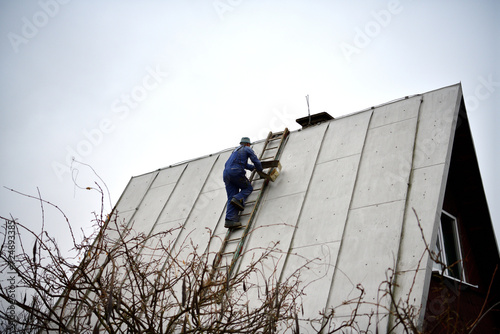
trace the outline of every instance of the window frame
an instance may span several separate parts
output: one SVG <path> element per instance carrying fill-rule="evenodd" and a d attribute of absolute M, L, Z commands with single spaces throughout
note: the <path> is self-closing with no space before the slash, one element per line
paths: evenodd
<path fill-rule="evenodd" d="M 433 250 L 434 255 L 438 258 L 441 263 L 433 261 L 432 271 L 436 271 L 445 276 L 458 281 L 467 282 L 465 273 L 460 236 L 457 218 L 444 210 L 442 210 L 439 222 L 439 226 L 436 241 Z M 443 231 L 443 216 L 447 218 L 451 224 L 452 234 L 452 240 L 446 240 L 445 244 L 445 237 Z M 452 263 L 448 263 L 447 248 L 450 253 L 450 248 L 446 246 L 451 241 L 455 247 L 454 252 L 457 258 L 456 262 Z M 450 267 L 453 264 L 453 268 L 457 268 L 457 273 L 456 275 L 451 272 Z"/>

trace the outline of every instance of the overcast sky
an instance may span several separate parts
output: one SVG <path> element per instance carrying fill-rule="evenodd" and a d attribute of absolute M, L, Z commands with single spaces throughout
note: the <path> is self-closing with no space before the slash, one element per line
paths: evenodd
<path fill-rule="evenodd" d="M 37 187 L 43 198 L 59 206 L 77 228 L 90 226 L 91 212 L 100 209 L 98 193 L 78 188 L 92 186 L 96 178 L 89 168 L 79 165 L 75 185 L 70 172 L 71 157 L 91 165 L 109 187 L 110 197 L 105 200 L 106 212 L 115 204 L 131 177 L 237 145 L 243 135 L 255 140 L 263 139 L 270 130 L 299 129 L 294 119 L 308 115 L 305 95 L 309 94 L 311 113 L 326 111 L 334 117 L 344 115 L 408 95 L 422 93 L 461 82 L 484 185 L 498 240 L 500 233 L 499 131 L 500 81 L 499 65 L 500 1 L 369 1 L 316 1 L 232 0 L 120 1 L 64 0 L 15 1 L 0 0 L 0 150 L 2 161 L 0 169 L 0 215 L 14 217 L 37 230 L 41 225 L 39 202 L 15 194 L 3 186 L 37 196 Z M 46 227 L 63 240 L 68 237 L 63 222 L 54 210 L 46 209 Z"/>

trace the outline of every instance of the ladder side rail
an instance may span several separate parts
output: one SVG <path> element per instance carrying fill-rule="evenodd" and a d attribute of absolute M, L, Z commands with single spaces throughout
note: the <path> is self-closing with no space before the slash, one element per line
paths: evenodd
<path fill-rule="evenodd" d="M 241 251 L 246 240 L 247 235 L 248 235 L 256 212 L 260 204 L 263 192 L 264 189 L 262 189 L 259 194 L 256 202 L 252 210 L 252 212 L 246 226 L 244 231 L 234 253 L 229 269 L 229 274 L 228 278 L 231 277 L 237 261 L 241 253 Z M 267 184 L 268 180 L 263 181 Z"/>

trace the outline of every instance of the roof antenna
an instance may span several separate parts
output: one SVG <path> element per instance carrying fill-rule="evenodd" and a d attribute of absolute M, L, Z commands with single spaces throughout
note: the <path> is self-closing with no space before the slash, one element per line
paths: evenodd
<path fill-rule="evenodd" d="M 311 123 L 311 118 L 309 104 L 309 95 L 304 96 L 306 97 L 307 104 L 308 108 L 308 114 L 309 120 L 308 125 L 312 124 Z"/>

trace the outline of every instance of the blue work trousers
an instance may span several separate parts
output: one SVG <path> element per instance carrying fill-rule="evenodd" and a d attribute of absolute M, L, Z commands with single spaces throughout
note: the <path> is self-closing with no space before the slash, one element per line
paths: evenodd
<path fill-rule="evenodd" d="M 239 200 L 243 200 L 243 206 L 248 196 L 252 193 L 253 189 L 250 182 L 246 177 L 245 173 L 239 170 L 237 171 L 225 170 L 223 174 L 223 178 L 228 198 L 226 212 L 226 220 L 239 221 L 238 211 L 236 207 L 230 203 L 232 198 Z"/>

